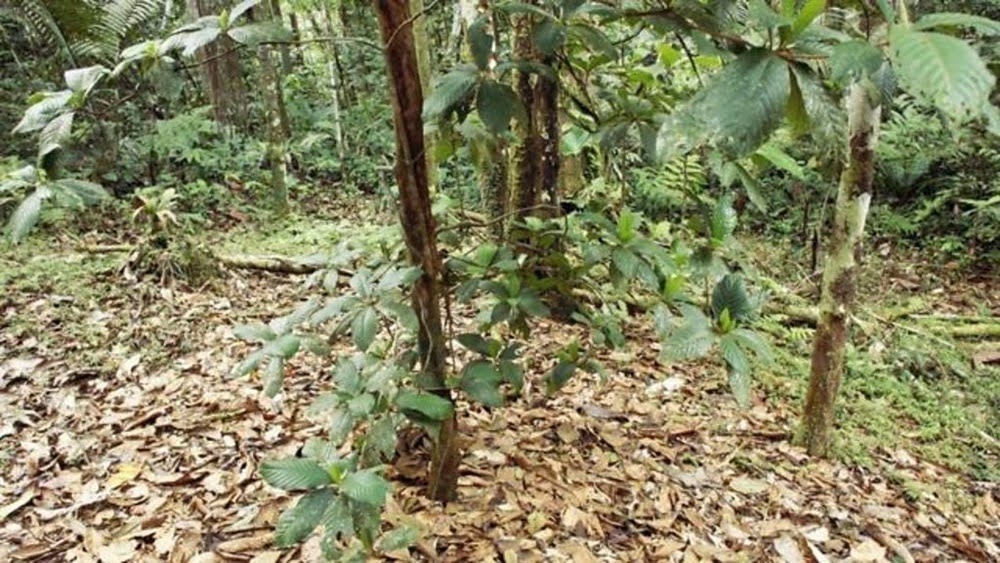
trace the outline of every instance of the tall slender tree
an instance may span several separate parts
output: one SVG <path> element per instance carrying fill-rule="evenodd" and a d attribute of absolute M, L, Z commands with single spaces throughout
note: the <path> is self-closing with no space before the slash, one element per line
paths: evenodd
<path fill-rule="evenodd" d="M 449 401 L 453 401 L 450 389 L 446 385 L 447 358 L 440 309 L 440 279 L 442 265 L 436 242 L 436 225 L 431 210 L 422 116 L 423 94 L 408 0 L 373 0 L 384 46 L 384 53 L 391 90 L 396 142 L 395 176 L 399 191 L 400 217 L 411 262 L 422 269 L 422 275 L 413 286 L 412 303 L 420 322 L 418 344 L 421 372 L 417 384 Z M 457 440 L 457 415 L 453 415 L 442 422 L 435 442 L 427 493 L 432 499 L 447 502 L 455 496 L 460 458 Z"/>

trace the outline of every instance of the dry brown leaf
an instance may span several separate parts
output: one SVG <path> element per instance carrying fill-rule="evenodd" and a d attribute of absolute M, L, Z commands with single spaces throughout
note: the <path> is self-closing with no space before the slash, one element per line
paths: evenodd
<path fill-rule="evenodd" d="M 142 463 L 123 463 L 118 466 L 114 474 L 109 477 L 105 485 L 111 489 L 115 489 L 134 480 L 141 474 L 143 467 Z"/>
<path fill-rule="evenodd" d="M 730 488 L 738 492 L 748 495 L 755 495 L 767 491 L 770 486 L 766 481 L 741 476 L 732 480 L 729 484 Z"/>
<path fill-rule="evenodd" d="M 137 541 L 133 540 L 121 540 L 102 546 L 97 550 L 97 555 L 101 563 L 124 563 L 133 560 L 136 554 Z"/>
<path fill-rule="evenodd" d="M 24 491 L 16 500 L 0 508 L 0 522 L 2 522 L 21 508 L 30 502 L 36 496 L 36 492 L 32 489 Z"/>
<path fill-rule="evenodd" d="M 788 535 L 783 535 L 773 541 L 773 545 L 775 550 L 781 557 L 785 563 L 805 563 L 806 560 L 794 538 Z"/>
<path fill-rule="evenodd" d="M 877 542 L 871 539 L 866 539 L 864 542 L 852 547 L 850 553 L 851 561 L 859 563 L 869 563 L 885 561 L 886 549 Z"/>

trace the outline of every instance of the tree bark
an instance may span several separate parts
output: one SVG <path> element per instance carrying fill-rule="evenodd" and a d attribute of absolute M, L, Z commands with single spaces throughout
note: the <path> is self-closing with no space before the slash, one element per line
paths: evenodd
<path fill-rule="evenodd" d="M 431 79 L 432 73 L 430 53 L 428 47 L 429 43 L 425 15 L 420 15 L 424 10 L 424 0 L 410 0 L 410 13 L 416 16 L 412 23 L 412 28 L 414 36 L 414 47 L 416 52 L 422 90 L 425 97 L 429 96 L 431 91 Z M 429 191 L 433 194 L 436 190 L 438 179 L 438 170 L 435 155 L 435 136 L 431 133 L 425 133 L 425 155 L 427 170 Z"/>
<path fill-rule="evenodd" d="M 287 144 L 290 137 L 290 127 L 283 95 L 282 78 L 278 65 L 275 64 L 273 48 L 262 44 L 259 48 L 267 111 L 267 157 L 270 169 L 271 195 L 273 208 L 279 213 L 287 213 L 289 204 L 288 200 L 287 179 Z M 275 19 L 277 15 L 274 10 L 278 0 L 263 3 L 265 20 Z"/>
<path fill-rule="evenodd" d="M 384 54 L 391 88 L 396 142 L 395 174 L 400 197 L 400 217 L 411 262 L 422 268 L 423 274 L 412 289 L 412 303 L 420 321 L 418 341 L 421 370 L 417 385 L 453 402 L 450 390 L 446 384 L 446 351 L 440 310 L 440 277 L 442 265 L 436 244 L 436 225 L 432 214 L 426 164 L 422 114 L 423 96 L 408 0 L 373 0 L 384 45 Z M 428 485 L 428 496 L 444 503 L 455 497 L 460 457 L 457 440 L 457 413 L 442 423 L 434 447 Z"/>
<path fill-rule="evenodd" d="M 559 153 L 558 84 L 544 75 L 517 71 L 515 75 L 515 89 L 526 109 L 526 118 L 515 130 L 520 143 L 514 150 L 512 166 L 512 198 L 519 217 L 531 216 L 545 197 L 554 210 L 558 206 Z M 524 14 L 516 17 L 514 24 L 513 58 L 549 66 L 554 62 L 553 58 L 542 53 L 535 47 L 533 38 L 534 15 Z"/>
<path fill-rule="evenodd" d="M 218 123 L 233 126 L 241 130 L 246 130 L 249 124 L 245 111 L 247 104 L 246 86 L 235 42 L 228 37 L 224 36 L 197 51 L 197 57 L 204 81 L 208 98 L 213 108 L 214 116 Z M 188 0 L 188 10 L 190 18 L 194 19 L 206 15 L 216 14 L 229 5 L 211 0 Z"/>
<path fill-rule="evenodd" d="M 818 320 L 813 346 L 810 379 L 803 418 L 803 442 L 809 454 L 824 457 L 830 453 L 834 424 L 834 407 L 844 368 L 845 348 L 848 336 L 849 322 L 856 300 L 857 270 L 861 254 L 864 229 L 870 205 L 875 167 L 875 156 L 881 107 L 873 102 L 863 85 L 855 84 L 849 88 L 847 99 L 848 128 L 847 164 L 841 175 L 822 281 Z"/>

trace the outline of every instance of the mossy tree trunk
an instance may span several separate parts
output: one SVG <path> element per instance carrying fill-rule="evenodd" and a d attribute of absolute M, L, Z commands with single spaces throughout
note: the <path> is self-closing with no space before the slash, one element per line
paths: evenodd
<path fill-rule="evenodd" d="M 426 16 L 421 14 L 425 11 L 424 0 L 410 0 L 410 8 L 411 14 L 417 15 L 413 21 L 412 26 L 422 89 L 425 97 L 430 96 L 432 71 L 426 20 Z M 436 190 L 438 179 L 438 170 L 435 155 L 435 136 L 428 132 L 425 136 L 425 158 L 427 162 L 428 186 L 432 195 Z"/>
<path fill-rule="evenodd" d="M 261 72 L 267 111 L 267 157 L 270 169 L 271 197 L 274 210 L 281 214 L 288 213 L 287 171 L 287 146 L 290 135 L 290 127 L 283 95 L 282 74 L 279 69 L 284 67 L 276 64 L 274 49 L 267 45 L 261 45 L 258 50 L 261 63 Z M 278 1 L 274 0 L 262 4 L 264 20 L 271 20 L 281 16 L 274 11 Z"/>
<path fill-rule="evenodd" d="M 875 154 L 881 110 L 862 84 L 853 84 L 847 94 L 848 129 L 847 164 L 841 175 L 832 227 L 825 259 L 818 319 L 813 346 L 810 379 L 803 418 L 802 441 L 809 453 L 816 456 L 828 456 L 833 434 L 835 401 L 843 374 L 849 322 L 856 301 L 857 273 L 862 247 L 864 229 L 871 201 L 875 168 Z"/>
<path fill-rule="evenodd" d="M 420 322 L 418 342 L 421 370 L 417 385 L 453 402 L 450 390 L 446 386 L 446 351 L 440 310 L 440 279 L 442 265 L 436 244 L 436 225 L 432 214 L 428 184 L 422 114 L 423 95 L 408 0 L 374 0 L 384 47 L 384 54 L 391 88 L 396 142 L 395 176 L 399 191 L 401 221 L 411 262 L 423 269 L 423 274 L 413 287 L 412 302 Z M 434 448 L 428 485 L 428 496 L 445 503 L 455 497 L 460 456 L 457 440 L 457 414 L 443 421 Z"/>

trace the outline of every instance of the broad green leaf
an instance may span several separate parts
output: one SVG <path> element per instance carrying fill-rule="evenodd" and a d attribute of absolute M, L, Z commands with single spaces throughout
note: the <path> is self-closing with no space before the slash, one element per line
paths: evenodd
<path fill-rule="evenodd" d="M 340 490 L 353 501 L 377 507 L 381 507 L 385 502 L 386 496 L 391 486 L 378 472 L 376 467 L 348 473 L 340 483 Z"/>
<path fill-rule="evenodd" d="M 779 147 L 776 143 L 768 142 L 763 145 L 754 153 L 762 157 L 776 167 L 787 172 L 797 179 L 805 181 L 805 171 L 799 163 L 794 158 Z"/>
<path fill-rule="evenodd" d="M 320 523 L 324 515 L 334 500 L 334 491 L 327 487 L 306 493 L 294 507 L 285 511 L 279 518 L 275 526 L 275 546 L 281 548 L 290 547 L 302 541 L 313 532 Z"/>
<path fill-rule="evenodd" d="M 495 135 L 501 135 L 508 131 L 511 119 L 518 115 L 521 102 L 517 95 L 511 87 L 493 80 L 485 80 L 481 84 L 477 93 L 477 108 L 479 116 L 488 130 Z"/>
<path fill-rule="evenodd" d="M 774 361 L 773 353 L 768 343 L 757 333 L 751 330 L 743 328 L 738 328 L 731 332 L 729 336 L 734 339 L 743 349 L 748 350 L 754 354 L 758 360 L 769 364 Z"/>
<path fill-rule="evenodd" d="M 756 312 L 747 292 L 743 277 L 737 274 L 726 274 L 716 285 L 712 293 L 711 303 L 713 315 L 717 318 L 721 315 L 723 311 L 728 311 L 730 316 L 734 321 L 743 322 L 752 319 Z"/>
<path fill-rule="evenodd" d="M 438 80 L 430 95 L 424 102 L 423 113 L 424 119 L 429 121 L 438 119 L 447 116 L 470 97 L 479 79 L 479 75 L 475 66 L 470 64 L 461 65 Z"/>
<path fill-rule="evenodd" d="M 355 426 L 355 420 L 346 407 L 340 407 L 332 412 L 329 424 L 329 440 L 339 445 L 343 443 Z"/>
<path fill-rule="evenodd" d="M 259 0 L 243 0 L 234 6 L 229 13 L 228 19 L 230 24 L 238 19 L 242 15 L 261 2 Z"/>
<path fill-rule="evenodd" d="M 262 379 L 264 384 L 263 391 L 267 397 L 273 397 L 277 395 L 281 388 L 284 378 L 284 360 L 280 357 L 271 357 Z"/>
<path fill-rule="evenodd" d="M 481 70 L 487 70 L 493 49 L 494 37 L 486 31 L 489 20 L 486 16 L 480 16 L 473 24 L 468 27 L 467 34 L 471 53 L 476 66 Z"/>
<path fill-rule="evenodd" d="M 370 424 L 364 438 L 366 457 L 369 453 L 374 455 L 370 458 L 372 462 L 377 462 L 388 459 L 394 454 L 397 443 L 395 416 L 391 414 L 380 417 L 376 422 Z"/>
<path fill-rule="evenodd" d="M 66 83 L 70 90 L 76 93 L 88 94 L 100 79 L 111 72 L 107 68 L 101 65 L 96 65 L 90 67 L 67 70 L 64 74 Z"/>
<path fill-rule="evenodd" d="M 382 535 L 378 542 L 376 547 L 379 552 L 389 552 L 405 548 L 410 546 L 417 542 L 421 534 L 420 529 L 415 526 L 404 524 L 389 531 Z"/>
<path fill-rule="evenodd" d="M 518 364 L 512 361 L 503 360 L 499 364 L 499 369 L 504 381 L 505 381 L 511 385 L 515 392 L 520 393 L 523 387 L 524 381 L 524 372 L 522 367 Z"/>
<path fill-rule="evenodd" d="M 729 369 L 728 372 L 730 388 L 738 404 L 745 409 L 751 407 L 750 382 L 750 378 L 749 373 L 738 371 L 734 369 Z"/>
<path fill-rule="evenodd" d="M 356 418 L 365 418 L 372 412 L 376 404 L 376 399 L 371 393 L 363 393 L 350 399 L 346 404 L 349 412 Z"/>
<path fill-rule="evenodd" d="M 475 333 L 464 333 L 457 336 L 456 338 L 462 346 L 477 353 L 488 356 L 490 351 L 488 343 L 486 339 L 480 335 Z"/>
<path fill-rule="evenodd" d="M 626 243 L 637 237 L 640 218 L 637 214 L 628 209 L 623 209 L 619 216 L 616 228 L 616 235 L 619 240 Z"/>
<path fill-rule="evenodd" d="M 378 315 L 374 308 L 367 307 L 356 315 L 352 321 L 351 326 L 352 337 L 355 344 L 362 352 L 367 351 L 373 343 L 376 337 L 378 321 Z"/>
<path fill-rule="evenodd" d="M 178 47 L 183 47 L 182 51 L 182 55 L 186 57 L 191 57 L 200 49 L 215 41 L 220 36 L 221 32 L 220 28 L 212 26 L 203 28 L 199 30 L 179 35 L 175 35 L 167 38 L 161 45 L 161 50 L 172 41 L 176 37 L 179 42 Z"/>
<path fill-rule="evenodd" d="M 71 111 L 60 114 L 55 117 L 45 125 L 39 135 L 39 141 L 38 158 L 41 159 L 53 151 L 62 148 L 69 140 L 71 135 L 75 112 Z"/>
<path fill-rule="evenodd" d="M 712 81 L 662 125 L 657 145 L 661 158 L 671 156 L 676 149 L 670 139 L 675 136 L 678 129 L 682 131 L 694 129 L 693 143 L 711 142 L 727 152 L 740 156 L 754 151 L 781 123 L 785 113 L 791 89 L 788 66 L 784 60 L 766 49 L 753 49 L 742 54 L 713 77 Z"/>
<path fill-rule="evenodd" d="M 301 343 L 300 338 L 294 334 L 284 334 L 276 339 L 268 342 L 263 348 L 265 354 L 272 357 L 276 356 L 285 359 L 289 359 L 297 353 Z"/>
<path fill-rule="evenodd" d="M 108 193 L 101 185 L 88 181 L 72 178 L 65 178 L 51 182 L 49 186 L 59 199 L 68 203 L 72 201 L 76 204 L 89 205 L 111 198 Z"/>
<path fill-rule="evenodd" d="M 461 388 L 473 399 L 488 407 L 499 407 L 503 405 L 503 397 L 498 388 L 502 377 L 495 367 L 489 362 L 483 361 L 476 361 L 467 365 L 462 374 L 461 383 Z"/>
<path fill-rule="evenodd" d="M 334 370 L 333 379 L 337 389 L 342 392 L 347 393 L 353 396 L 361 389 L 361 383 L 360 372 L 357 364 L 351 358 L 342 358 L 337 364 Z"/>
<path fill-rule="evenodd" d="M 273 340 L 278 337 L 275 332 L 269 327 L 261 323 L 254 324 L 240 325 L 233 329 L 233 334 L 242 340 L 253 342 L 264 342 Z"/>
<path fill-rule="evenodd" d="M 790 38 L 796 38 L 822 13 L 825 8 L 826 0 L 806 0 L 791 27 Z"/>
<path fill-rule="evenodd" d="M 323 541 L 324 545 L 328 542 L 335 543 L 339 537 L 348 537 L 354 534 L 354 524 L 349 500 L 343 496 L 337 496 L 331 503 L 322 517 L 321 522 L 324 528 L 324 537 Z"/>
<path fill-rule="evenodd" d="M 890 54 L 903 89 L 920 101 L 937 107 L 954 120 L 961 122 L 981 116 L 989 103 L 989 97 L 996 80 L 974 49 L 962 40 L 937 33 L 912 30 L 904 27 L 895 26 L 889 32 Z"/>
<path fill-rule="evenodd" d="M 329 473 L 325 470 L 314 460 L 301 458 L 287 458 L 279 460 L 266 460 L 261 463 L 260 468 L 261 478 L 271 486 L 287 491 L 313 489 L 332 483 Z"/>
<path fill-rule="evenodd" d="M 261 43 L 266 42 L 286 42 L 292 40 L 292 32 L 276 21 L 263 22 L 253 23 L 229 29 L 226 34 L 237 43 L 251 47 L 255 47 Z"/>
<path fill-rule="evenodd" d="M 720 245 L 728 240 L 735 230 L 738 220 L 738 216 L 733 206 L 731 195 L 727 194 L 719 199 L 712 211 L 709 224 L 710 234 L 713 244 Z"/>
<path fill-rule="evenodd" d="M 231 377 L 236 378 L 246 376 L 258 368 L 261 362 L 267 357 L 263 350 L 256 350 L 235 366 L 231 373 Z"/>
<path fill-rule="evenodd" d="M 635 277 L 640 265 L 640 259 L 631 251 L 625 248 L 616 248 L 612 253 L 612 261 L 615 267 L 621 274 L 624 278 L 631 281 Z"/>
<path fill-rule="evenodd" d="M 533 32 L 533 40 L 536 47 L 540 52 L 546 55 L 552 55 L 561 48 L 565 40 L 566 34 L 566 27 L 561 22 L 550 19 L 546 19 L 535 25 Z"/>
<path fill-rule="evenodd" d="M 864 78 L 874 76 L 886 61 L 881 51 L 867 41 L 859 40 L 854 40 L 837 44 L 833 49 L 830 56 L 831 79 L 842 85 L 847 85 Z"/>
<path fill-rule="evenodd" d="M 745 190 L 750 201 L 761 213 L 767 213 L 767 200 L 763 193 L 762 187 L 759 181 L 751 174 L 740 163 L 733 163 L 739 179 Z"/>
<path fill-rule="evenodd" d="M 68 109 L 68 105 L 74 93 L 68 89 L 60 92 L 50 93 L 45 93 L 40 100 L 36 101 L 25 110 L 23 117 L 13 129 L 12 133 L 28 133 L 42 129 L 58 114 Z"/>
<path fill-rule="evenodd" d="M 419 329 L 419 319 L 412 307 L 408 304 L 389 297 L 385 299 L 380 300 L 379 305 L 380 310 L 387 315 L 395 319 L 404 328 L 412 333 L 416 333 Z"/>
<path fill-rule="evenodd" d="M 568 36 L 575 38 L 594 53 L 602 54 L 610 60 L 615 60 L 618 56 L 618 51 L 614 45 L 602 31 L 588 24 L 571 24 L 568 29 Z"/>
<path fill-rule="evenodd" d="M 454 409 L 451 401 L 437 395 L 404 390 L 395 399 L 396 405 L 408 418 L 422 422 L 431 421 L 443 421 L 452 416 Z"/>
<path fill-rule="evenodd" d="M 547 376 L 546 381 L 547 392 L 551 394 L 561 389 L 567 384 L 577 368 L 576 362 L 564 361 L 559 362 Z"/>
<path fill-rule="evenodd" d="M 920 30 L 936 29 L 940 27 L 960 27 L 973 29 L 981 35 L 990 36 L 1000 35 L 1000 22 L 982 16 L 960 13 L 936 13 L 923 16 L 912 25 L 913 29 Z"/>
<path fill-rule="evenodd" d="M 536 317 L 546 317 L 550 315 L 550 310 L 541 300 L 535 291 L 531 290 L 524 290 L 519 294 L 517 307 L 523 312 L 528 315 Z"/>
<path fill-rule="evenodd" d="M 44 186 L 39 186 L 20 203 L 11 215 L 7 225 L 10 235 L 14 242 L 19 242 L 25 238 L 38 221 L 41 211 L 42 203 L 52 195 L 50 189 Z"/>
<path fill-rule="evenodd" d="M 730 333 L 722 336 L 719 340 L 719 351 L 731 370 L 743 373 L 750 373 L 751 369 L 750 360 L 740 347 L 736 338 Z"/>

